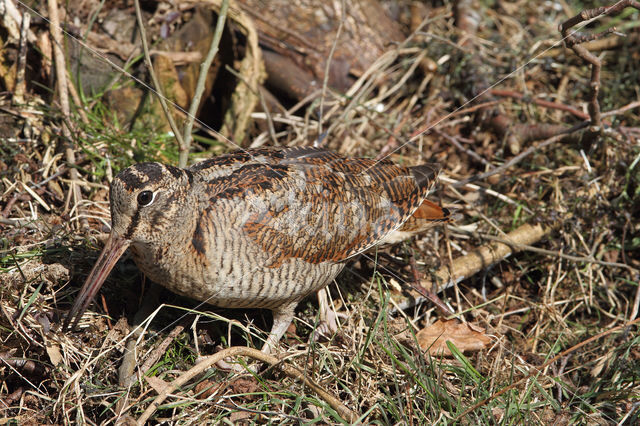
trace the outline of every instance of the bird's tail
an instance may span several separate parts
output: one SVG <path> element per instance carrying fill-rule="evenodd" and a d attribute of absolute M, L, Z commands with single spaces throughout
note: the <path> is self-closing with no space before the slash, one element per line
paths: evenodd
<path fill-rule="evenodd" d="M 428 200 L 424 200 L 422 204 L 402 226 L 389 234 L 380 242 L 384 244 L 393 244 L 402 241 L 428 229 L 434 225 L 451 222 L 455 219 L 449 209 L 444 208 Z"/>
<path fill-rule="evenodd" d="M 430 201 L 425 199 L 421 205 L 413 214 L 399 229 L 400 231 L 404 232 L 419 233 L 435 225 L 450 222 L 454 219 L 449 209 L 441 207 L 438 205 Z"/>

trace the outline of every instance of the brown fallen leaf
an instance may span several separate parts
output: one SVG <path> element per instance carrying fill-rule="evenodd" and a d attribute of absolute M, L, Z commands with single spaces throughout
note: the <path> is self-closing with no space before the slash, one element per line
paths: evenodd
<path fill-rule="evenodd" d="M 451 341 L 461 352 L 472 351 L 477 351 L 485 348 L 492 340 L 485 334 L 485 330 L 480 327 L 467 323 L 462 323 L 455 319 L 449 320 L 438 320 L 433 324 L 419 331 L 416 336 L 421 349 L 428 351 L 430 355 L 449 356 L 453 356 L 445 341 Z"/>
<path fill-rule="evenodd" d="M 161 393 L 167 388 L 168 384 L 163 380 L 157 377 L 153 376 L 144 376 L 145 379 L 157 393 Z"/>
<path fill-rule="evenodd" d="M 210 380 L 203 380 L 196 385 L 195 390 L 197 399 L 206 399 L 214 394 L 219 391 L 221 385 L 214 382 Z"/>
<path fill-rule="evenodd" d="M 45 341 L 46 345 L 46 351 L 51 361 L 52 365 L 57 366 L 63 360 L 59 345 L 48 340 Z"/>

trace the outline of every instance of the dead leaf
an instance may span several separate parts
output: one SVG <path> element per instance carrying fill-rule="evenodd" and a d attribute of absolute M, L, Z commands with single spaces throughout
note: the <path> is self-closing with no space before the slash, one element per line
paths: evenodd
<path fill-rule="evenodd" d="M 220 384 L 216 384 L 216 383 L 210 380 L 204 380 L 198 383 L 195 388 L 196 398 L 199 399 L 206 399 L 216 393 L 220 388 Z"/>
<path fill-rule="evenodd" d="M 260 390 L 260 386 L 257 380 L 253 377 L 247 378 L 240 377 L 229 384 L 229 388 L 233 393 L 238 394 L 250 394 L 258 392 Z"/>
<path fill-rule="evenodd" d="M 59 345 L 53 343 L 47 340 L 46 345 L 46 351 L 49 357 L 52 364 L 52 365 L 56 366 L 62 361 L 62 357 Z"/>
<path fill-rule="evenodd" d="M 254 413 L 246 411 L 237 411 L 231 413 L 229 419 L 231 423 L 235 424 L 241 422 L 241 421 L 250 419 L 251 417 L 255 415 Z"/>
<path fill-rule="evenodd" d="M 447 340 L 451 342 L 462 352 L 483 350 L 492 340 L 485 334 L 485 330 L 477 326 L 467 323 L 462 323 L 455 319 L 450 320 L 438 320 L 433 324 L 421 330 L 417 334 L 417 338 L 421 349 L 428 351 L 432 355 L 436 355 L 453 356 L 446 344 Z"/>
<path fill-rule="evenodd" d="M 158 394 L 160 394 L 166 389 L 168 385 L 166 382 L 159 378 L 154 376 L 148 376 L 150 377 L 144 376 L 145 379 Z"/>

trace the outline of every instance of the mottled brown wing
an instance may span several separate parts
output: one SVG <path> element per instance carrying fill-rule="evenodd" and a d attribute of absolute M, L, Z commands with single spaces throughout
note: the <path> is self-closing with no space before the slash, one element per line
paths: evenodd
<path fill-rule="evenodd" d="M 271 267 L 275 267 L 290 258 L 299 258 L 311 263 L 327 261 L 342 261 L 374 245 L 406 221 L 423 202 L 437 175 L 437 166 L 426 165 L 409 168 L 395 165 L 388 161 L 378 162 L 374 160 L 345 158 L 327 150 L 305 147 L 280 150 L 253 150 L 246 153 L 235 153 L 223 158 L 208 160 L 210 168 L 233 169 L 224 171 L 219 170 L 209 173 L 209 193 L 213 195 L 211 203 L 240 196 L 249 210 L 242 225 L 245 232 L 271 256 Z"/>

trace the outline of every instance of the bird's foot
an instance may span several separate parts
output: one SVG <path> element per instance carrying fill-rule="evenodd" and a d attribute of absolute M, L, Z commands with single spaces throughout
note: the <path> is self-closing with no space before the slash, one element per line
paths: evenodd
<path fill-rule="evenodd" d="M 329 302 L 326 287 L 317 292 L 319 307 L 319 321 L 314 332 L 312 334 L 311 341 L 315 342 L 320 340 L 326 341 L 330 340 L 335 335 L 339 328 L 338 318 L 346 318 L 346 315 L 337 313 L 332 307 Z"/>

